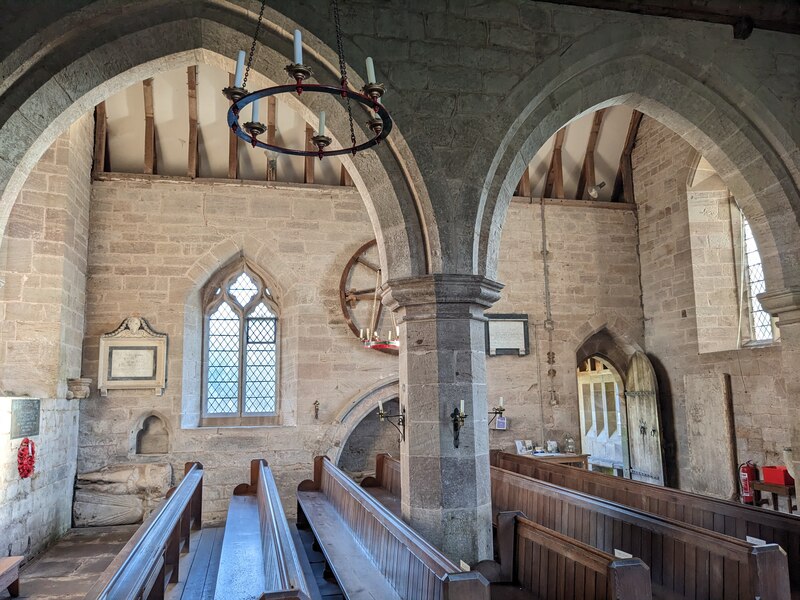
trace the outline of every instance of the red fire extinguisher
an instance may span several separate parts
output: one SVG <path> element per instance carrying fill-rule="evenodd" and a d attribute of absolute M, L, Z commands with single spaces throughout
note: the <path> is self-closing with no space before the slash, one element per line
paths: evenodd
<path fill-rule="evenodd" d="M 739 466 L 739 473 L 741 493 L 741 499 L 743 503 L 750 504 L 754 504 L 754 491 L 752 485 L 752 483 L 758 479 L 758 471 L 756 466 L 752 461 L 748 461 Z"/>

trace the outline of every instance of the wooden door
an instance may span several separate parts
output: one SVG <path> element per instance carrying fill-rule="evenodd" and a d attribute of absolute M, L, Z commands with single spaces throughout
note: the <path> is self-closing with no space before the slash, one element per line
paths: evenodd
<path fill-rule="evenodd" d="M 644 353 L 637 352 L 631 359 L 628 367 L 625 392 L 627 411 L 628 436 L 630 452 L 630 469 L 631 479 L 653 484 L 664 485 L 662 442 L 662 434 L 659 413 L 656 376 L 652 365 Z"/>

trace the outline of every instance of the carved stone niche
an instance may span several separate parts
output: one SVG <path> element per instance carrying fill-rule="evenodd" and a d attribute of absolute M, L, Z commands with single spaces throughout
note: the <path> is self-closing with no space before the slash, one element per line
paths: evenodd
<path fill-rule="evenodd" d="M 169 463 L 150 463 L 146 464 L 123 464 L 109 465 L 97 471 L 77 475 L 73 509 L 73 516 L 75 527 L 107 526 L 141 523 L 166 495 L 172 480 L 172 469 Z"/>
<path fill-rule="evenodd" d="M 169 450 L 169 431 L 163 418 L 156 414 L 150 414 L 141 420 L 141 425 L 136 434 L 135 451 L 136 455 L 161 455 L 168 454 Z"/>

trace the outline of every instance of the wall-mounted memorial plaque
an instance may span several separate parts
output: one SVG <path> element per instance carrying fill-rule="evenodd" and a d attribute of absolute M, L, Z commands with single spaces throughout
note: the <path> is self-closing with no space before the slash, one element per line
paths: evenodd
<path fill-rule="evenodd" d="M 145 319 L 138 317 L 129 317 L 114 331 L 101 336 L 98 381 L 98 388 L 104 397 L 109 389 L 153 389 L 158 396 L 162 393 L 166 383 L 167 335 L 153 331 Z"/>
<path fill-rule="evenodd" d="M 15 439 L 35 436 L 39 434 L 40 420 L 40 400 L 31 398 L 13 398 L 11 412 L 11 439 Z"/>
<path fill-rule="evenodd" d="M 528 314 L 486 314 L 487 319 L 486 326 L 486 351 L 490 356 L 501 355 L 527 355 L 529 351 Z"/>

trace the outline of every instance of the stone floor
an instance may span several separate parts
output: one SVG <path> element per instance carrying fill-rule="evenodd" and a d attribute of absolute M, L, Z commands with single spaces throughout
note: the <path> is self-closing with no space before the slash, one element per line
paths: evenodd
<path fill-rule="evenodd" d="M 138 525 L 126 526 L 71 529 L 51 548 L 31 561 L 22 569 L 20 579 L 20 599 L 51 600 L 78 600 L 83 598 L 95 580 L 122 548 L 136 530 Z M 7 591 L 1 590 L 0 599 L 9 598 Z"/>

